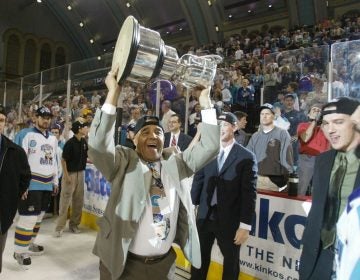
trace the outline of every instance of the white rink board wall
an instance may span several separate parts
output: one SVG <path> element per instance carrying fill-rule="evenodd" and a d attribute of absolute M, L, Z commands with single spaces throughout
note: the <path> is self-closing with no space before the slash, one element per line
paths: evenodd
<path fill-rule="evenodd" d="M 302 201 L 289 198 L 283 198 L 259 193 L 257 197 L 256 208 L 256 219 L 254 219 L 252 231 L 250 236 L 246 243 L 241 247 L 240 254 L 240 269 L 243 273 L 254 276 L 261 279 L 281 279 L 292 280 L 299 279 L 298 273 L 301 250 L 300 244 L 305 225 L 306 219 L 311 206 L 311 201 Z M 222 264 L 223 260 L 219 247 L 215 245 L 212 250 L 212 261 Z"/>
<path fill-rule="evenodd" d="M 84 195 L 84 203 L 83 210 L 94 215 L 99 217 L 103 216 L 104 211 L 108 200 L 110 195 L 111 185 L 106 180 L 103 175 L 99 172 L 93 164 L 87 164 L 85 172 Z"/>
<path fill-rule="evenodd" d="M 305 225 L 306 219 L 311 206 L 311 201 L 304 201 L 295 199 L 288 197 L 284 198 L 269 194 L 258 193 L 256 205 L 256 216 L 253 222 L 252 231 L 250 236 L 246 243 L 242 245 L 240 252 L 240 269 L 243 273 L 254 276 L 260 279 L 279 280 L 279 279 L 294 280 L 299 279 L 298 275 L 299 261 L 301 253 L 301 240 Z M 84 211 L 99 217 L 102 216 L 110 194 L 110 185 L 92 163 L 87 165 L 85 172 L 85 180 Z M 212 261 L 222 264 L 223 260 L 219 247 L 215 244 L 212 249 Z"/>

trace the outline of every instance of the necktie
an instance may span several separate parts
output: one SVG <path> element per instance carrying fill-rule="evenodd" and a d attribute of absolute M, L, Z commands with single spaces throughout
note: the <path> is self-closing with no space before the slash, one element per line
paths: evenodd
<path fill-rule="evenodd" d="M 336 237 L 336 224 L 339 214 L 341 199 L 341 189 L 344 178 L 346 173 L 347 164 L 346 155 L 342 154 L 339 159 L 339 164 L 332 177 L 330 183 L 329 188 L 324 214 L 324 218 L 321 233 L 321 239 L 323 244 L 323 248 L 326 249 L 333 245 Z"/>
<path fill-rule="evenodd" d="M 173 135 L 171 143 L 171 146 L 176 146 L 177 144 L 175 135 Z"/>
<path fill-rule="evenodd" d="M 218 171 L 220 171 L 224 163 L 225 159 L 224 154 L 224 150 L 221 150 L 221 151 L 217 159 L 218 163 Z"/>
<path fill-rule="evenodd" d="M 217 159 L 218 167 L 218 171 L 220 171 L 224 163 L 225 159 L 224 154 L 224 150 L 221 150 L 220 154 L 219 154 Z M 213 206 L 217 204 L 217 186 L 215 186 L 211 201 L 210 205 Z"/>
<path fill-rule="evenodd" d="M 161 212 L 161 209 L 158 200 L 166 197 L 166 195 L 163 184 L 161 180 L 161 176 L 159 172 L 155 169 L 155 164 L 151 162 L 152 163 L 147 163 L 149 168 L 152 173 L 152 182 L 150 188 L 150 197 L 152 208 L 153 216 L 153 220 L 154 224 L 165 223 L 165 227 L 164 232 L 161 236 L 163 240 L 166 239 L 167 235 L 169 231 L 170 227 L 169 219 L 165 217 L 164 216 Z"/>

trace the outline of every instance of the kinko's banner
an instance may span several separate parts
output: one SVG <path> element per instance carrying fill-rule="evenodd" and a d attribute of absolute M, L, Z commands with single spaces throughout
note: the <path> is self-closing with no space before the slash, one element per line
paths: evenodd
<path fill-rule="evenodd" d="M 85 180 L 84 189 L 85 187 L 84 196 L 84 205 L 83 207 L 84 211 L 88 212 L 95 215 L 99 217 L 103 215 L 108 199 L 110 195 L 110 189 L 111 191 L 110 185 L 99 171 L 95 167 L 93 164 L 87 164 L 85 172 Z"/>
<path fill-rule="evenodd" d="M 299 260 L 301 253 L 301 240 L 304 229 L 307 216 L 311 206 L 311 201 L 305 201 L 283 197 L 272 196 L 271 194 L 262 194 L 258 193 L 256 207 L 256 217 L 253 222 L 252 232 L 246 243 L 241 247 L 240 254 L 240 270 L 244 273 L 255 277 L 259 279 L 280 279 L 293 280 L 298 279 Z M 213 246 L 212 257 L 212 261 L 217 262 L 222 264 L 223 258 L 218 246 Z"/>

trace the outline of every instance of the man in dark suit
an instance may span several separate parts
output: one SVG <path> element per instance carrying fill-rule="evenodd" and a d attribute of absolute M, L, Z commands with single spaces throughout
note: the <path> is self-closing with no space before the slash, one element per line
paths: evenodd
<path fill-rule="evenodd" d="M 192 140 L 192 137 L 181 132 L 181 126 L 182 124 L 180 115 L 176 114 L 173 114 L 170 118 L 168 124 L 169 129 L 170 131 L 165 133 L 164 136 L 165 136 L 164 145 L 165 148 L 174 146 L 178 146 L 181 152 L 182 151 L 183 151 L 188 147 Z"/>
<path fill-rule="evenodd" d="M 322 110 L 322 128 L 326 138 L 329 140 L 332 149 L 319 155 L 316 159 L 313 180 L 313 194 L 312 205 L 302 239 L 303 249 L 300 261 L 300 266 L 299 275 L 301 280 L 331 279 L 333 274 L 334 252 L 334 244 L 336 233 L 336 223 L 346 204 L 349 194 L 360 185 L 359 159 L 355 156 L 355 150 L 359 143 L 360 139 L 360 134 L 354 129 L 355 125 L 351 120 L 351 116 L 359 105 L 359 101 L 350 98 L 342 97 L 336 101 L 326 104 Z"/>
<path fill-rule="evenodd" d="M 239 273 L 239 255 L 240 245 L 246 241 L 250 233 L 252 219 L 255 212 L 256 190 L 257 166 L 256 160 L 254 154 L 236 142 L 234 138 L 234 133 L 237 128 L 237 119 L 234 114 L 226 112 L 219 116 L 221 130 L 220 137 L 221 145 L 220 152 L 217 158 L 212 161 L 201 170 L 195 174 L 191 191 L 192 200 L 194 205 L 199 205 L 197 216 L 197 224 L 200 242 L 202 264 L 200 269 L 195 269 L 193 266 L 191 272 L 193 280 L 205 280 L 207 275 L 211 254 L 211 249 L 214 242 L 215 238 L 224 257 L 222 279 L 229 280 L 237 280 Z"/>
<path fill-rule="evenodd" d="M 2 269 L 2 256 L 5 246 L 8 228 L 12 225 L 20 198 L 24 201 L 27 197 L 27 189 L 28 189 L 31 177 L 31 173 L 30 168 L 25 151 L 19 146 L 14 143 L 8 138 L 3 135 L 6 119 L 6 113 L 4 109 L 0 107 L 0 185 L 0 274 Z"/>

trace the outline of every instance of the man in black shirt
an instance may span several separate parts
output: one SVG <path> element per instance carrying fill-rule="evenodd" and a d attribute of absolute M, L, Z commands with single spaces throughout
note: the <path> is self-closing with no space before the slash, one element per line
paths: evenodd
<path fill-rule="evenodd" d="M 81 233 L 77 226 L 80 224 L 83 204 L 84 196 L 84 171 L 86 167 L 88 145 L 84 137 L 87 135 L 88 131 L 87 123 L 84 123 L 77 121 L 72 124 L 72 131 L 74 132 L 74 136 L 66 142 L 64 147 L 61 161 L 63 169 L 63 176 L 61 186 L 59 217 L 57 221 L 57 225 L 55 231 L 55 237 L 61 237 L 64 228 L 66 224 L 68 209 L 71 203 L 72 207 L 72 211 L 69 223 L 69 228 L 72 233 Z"/>

